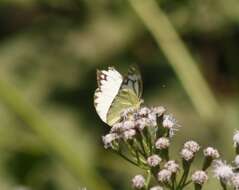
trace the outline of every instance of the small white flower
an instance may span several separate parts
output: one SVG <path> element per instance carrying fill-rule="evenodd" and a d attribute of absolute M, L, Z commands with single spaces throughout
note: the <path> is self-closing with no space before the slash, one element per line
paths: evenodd
<path fill-rule="evenodd" d="M 143 130 L 148 124 L 147 119 L 145 118 L 139 118 L 141 119 L 137 119 L 136 122 L 136 126 L 139 130 Z"/>
<path fill-rule="evenodd" d="M 198 171 L 197 171 L 193 173 L 192 177 L 192 181 L 196 184 L 203 185 L 208 179 L 208 177 L 205 171 L 200 171 L 202 170 Z"/>
<path fill-rule="evenodd" d="M 167 110 L 162 106 L 156 106 L 158 107 L 153 107 L 151 108 L 152 112 L 153 113 L 158 117 L 162 116 L 165 112 Z"/>
<path fill-rule="evenodd" d="M 239 174 L 235 174 L 231 179 L 231 182 L 232 186 L 236 189 L 234 190 L 239 190 Z"/>
<path fill-rule="evenodd" d="M 190 140 L 192 141 L 188 141 L 184 143 L 184 149 L 187 149 L 194 153 L 198 152 L 200 148 L 199 144 L 197 142 Z"/>
<path fill-rule="evenodd" d="M 123 137 L 125 140 L 134 139 L 132 138 L 136 135 L 136 131 L 134 129 L 130 129 L 123 132 Z"/>
<path fill-rule="evenodd" d="M 129 108 L 125 109 L 121 114 L 121 117 L 123 120 L 127 119 L 130 115 L 134 115 L 133 114 L 136 110 L 133 108 Z"/>
<path fill-rule="evenodd" d="M 104 143 L 104 147 L 107 148 L 112 147 L 112 142 L 118 138 L 118 135 L 115 133 L 110 133 L 102 137 L 103 143 Z"/>
<path fill-rule="evenodd" d="M 163 183 L 166 182 L 166 183 L 170 181 L 172 174 L 172 172 L 166 169 L 161 169 L 163 170 L 159 171 L 157 177 L 158 177 L 158 181 Z"/>
<path fill-rule="evenodd" d="M 213 163 L 213 172 L 215 177 L 219 179 L 223 182 L 225 183 L 229 183 L 231 179 L 234 174 L 231 166 L 226 164 L 227 163 L 220 160 L 215 160 Z"/>
<path fill-rule="evenodd" d="M 181 155 L 184 160 L 189 161 L 193 159 L 194 157 L 194 153 L 193 152 L 189 150 L 184 148 L 184 149 L 181 150 Z"/>
<path fill-rule="evenodd" d="M 207 157 L 211 157 L 212 159 L 216 159 L 220 157 L 220 155 L 217 149 L 215 149 L 211 147 L 207 147 L 207 148 L 203 150 L 204 156 Z"/>
<path fill-rule="evenodd" d="M 146 117 L 147 115 L 151 113 L 151 110 L 150 109 L 146 107 L 144 107 L 140 108 L 140 110 L 138 112 L 139 115 L 142 116 Z"/>
<path fill-rule="evenodd" d="M 110 132 L 113 133 L 120 133 L 123 129 L 123 122 L 119 122 L 115 123 L 112 127 Z"/>
<path fill-rule="evenodd" d="M 162 124 L 164 128 L 168 128 L 169 129 L 173 128 L 176 124 L 177 123 L 175 118 L 171 115 L 164 115 L 163 119 L 163 123 Z"/>
<path fill-rule="evenodd" d="M 165 137 L 162 137 L 158 139 L 155 144 L 156 149 L 160 149 L 159 150 L 163 149 L 167 149 L 170 145 L 170 140 L 169 139 Z"/>
<path fill-rule="evenodd" d="M 123 130 L 127 130 L 131 129 L 135 127 L 135 122 L 132 120 L 127 120 L 123 122 Z"/>
<path fill-rule="evenodd" d="M 235 159 L 234 160 L 234 164 L 237 166 L 235 167 L 239 167 L 239 155 L 236 155 Z"/>
<path fill-rule="evenodd" d="M 157 119 L 156 114 L 152 113 L 151 112 L 148 116 L 148 126 L 153 127 L 157 126 Z"/>
<path fill-rule="evenodd" d="M 142 189 L 145 185 L 145 178 L 141 175 L 136 175 L 132 180 L 132 186 L 137 189 Z"/>
<path fill-rule="evenodd" d="M 153 186 L 155 187 L 151 187 L 150 190 L 162 190 L 164 189 L 160 186 Z"/>
<path fill-rule="evenodd" d="M 173 160 L 169 160 L 171 161 L 166 162 L 164 166 L 164 168 L 168 170 L 173 173 L 176 173 L 179 169 L 179 165 Z"/>
<path fill-rule="evenodd" d="M 155 166 L 159 165 L 159 163 L 163 160 L 157 155 L 153 155 L 149 157 L 148 156 L 147 161 L 148 165 L 152 167 L 157 167 Z"/>
<path fill-rule="evenodd" d="M 170 138 L 174 136 L 176 131 L 178 131 L 178 129 L 180 126 L 179 124 L 178 126 L 177 120 L 171 115 L 164 115 L 163 117 L 163 121 L 162 123 L 163 127 L 169 129 L 169 134 Z"/>
<path fill-rule="evenodd" d="M 235 148 L 238 144 L 239 146 L 239 130 L 236 130 L 234 133 L 233 139 L 234 143 Z"/>
<path fill-rule="evenodd" d="M 113 125 L 113 127 L 111 129 L 111 133 L 121 133 L 127 130 L 132 129 L 135 127 L 135 122 L 132 120 L 124 120 L 126 121 L 119 122 Z"/>

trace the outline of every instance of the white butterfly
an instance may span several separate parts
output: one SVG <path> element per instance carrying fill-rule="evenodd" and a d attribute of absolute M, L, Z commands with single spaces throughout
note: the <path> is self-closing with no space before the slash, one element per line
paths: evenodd
<path fill-rule="evenodd" d="M 95 92 L 94 96 L 94 100 L 95 108 L 98 114 L 102 120 L 106 123 L 111 126 L 119 120 L 122 112 L 123 111 L 128 108 L 138 108 L 141 103 L 142 87 L 142 83 L 141 76 L 137 68 L 132 67 L 128 70 L 128 74 L 124 77 L 116 70 L 112 67 L 109 67 L 108 70 L 97 71 L 97 77 L 98 87 Z"/>

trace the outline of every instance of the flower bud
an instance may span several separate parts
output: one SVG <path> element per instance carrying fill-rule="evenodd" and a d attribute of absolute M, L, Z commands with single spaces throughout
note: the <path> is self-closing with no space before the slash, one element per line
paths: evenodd
<path fill-rule="evenodd" d="M 194 153 L 198 152 L 200 148 L 199 144 L 197 142 L 193 141 L 188 141 L 184 143 L 184 149 L 187 149 Z"/>
<path fill-rule="evenodd" d="M 157 118 L 158 117 L 162 116 L 165 112 L 167 110 L 165 108 L 161 106 L 159 106 L 155 107 L 151 108 L 151 109 L 154 114 L 156 114 Z"/>
<path fill-rule="evenodd" d="M 150 167 L 157 167 L 155 166 L 159 165 L 159 163 L 163 160 L 157 155 L 153 155 L 147 158 L 147 162 Z"/>
<path fill-rule="evenodd" d="M 211 147 L 207 147 L 207 148 L 203 150 L 204 155 L 205 157 L 203 165 L 203 168 L 201 168 L 205 171 L 208 167 L 209 168 L 213 160 L 219 158 L 219 156 L 220 156 L 218 151 L 215 149 Z"/>
<path fill-rule="evenodd" d="M 104 146 L 106 149 L 110 147 L 112 148 L 112 144 L 114 140 L 115 141 L 118 137 L 119 136 L 115 133 L 110 133 L 106 135 L 102 137 L 102 138 L 104 145 Z"/>
<path fill-rule="evenodd" d="M 156 149 L 163 150 L 161 149 L 166 149 L 170 146 L 170 142 L 168 138 L 164 137 L 162 137 L 158 139 L 155 144 Z"/>
<path fill-rule="evenodd" d="M 162 183 L 167 183 L 171 180 L 172 172 L 166 169 L 161 169 L 163 170 L 159 171 L 157 177 L 158 177 L 158 181 Z"/>
<path fill-rule="evenodd" d="M 189 150 L 184 148 L 183 150 L 182 148 L 181 154 L 182 158 L 186 161 L 191 161 L 194 157 L 194 153 L 193 152 Z"/>
<path fill-rule="evenodd" d="M 218 151 L 218 150 L 215 149 L 211 147 L 207 147 L 206 150 L 205 148 L 203 152 L 205 157 L 209 157 L 213 159 L 216 159 L 220 157 L 220 155 Z"/>
<path fill-rule="evenodd" d="M 138 189 L 142 189 L 145 185 L 145 180 L 143 176 L 141 175 L 136 175 L 132 180 L 132 184 L 133 188 Z"/>
<path fill-rule="evenodd" d="M 202 186 L 208 179 L 208 177 L 206 173 L 206 172 L 199 170 L 201 171 L 197 171 L 192 174 L 192 180 L 194 183 Z"/>
<path fill-rule="evenodd" d="M 125 140 L 134 139 L 132 138 L 136 135 L 136 131 L 134 129 L 130 129 L 123 132 L 123 137 Z"/>
<path fill-rule="evenodd" d="M 173 173 L 176 173 L 179 169 L 179 165 L 173 160 L 169 160 L 171 161 L 166 162 L 164 166 L 164 168 L 168 170 Z"/>

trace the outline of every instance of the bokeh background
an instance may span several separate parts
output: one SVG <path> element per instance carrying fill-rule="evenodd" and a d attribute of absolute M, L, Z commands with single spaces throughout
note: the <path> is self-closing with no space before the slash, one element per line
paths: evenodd
<path fill-rule="evenodd" d="M 161 105 L 166 107 L 178 120 L 182 127 L 175 137 L 171 154 L 176 156 L 180 160 L 178 154 L 183 142 L 190 139 L 195 139 L 203 146 L 211 145 L 219 149 L 225 159 L 232 159 L 234 152 L 232 144 L 232 136 L 235 129 L 239 126 L 239 2 L 235 0 L 170 0 L 162 0 L 153 2 L 159 7 L 151 6 L 152 10 L 140 0 L 134 6 L 135 0 L 117 0 L 113 1 L 107 0 L 0 0 L 0 190 L 30 189 L 35 190 L 78 190 L 86 186 L 88 190 L 113 190 L 130 189 L 130 180 L 132 176 L 142 172 L 103 148 L 101 137 L 109 128 L 98 118 L 93 105 L 93 94 L 96 87 L 96 70 L 114 66 L 120 70 L 126 71 L 129 64 L 136 63 L 141 71 L 144 84 L 144 91 L 143 96 L 147 105 Z M 161 46 L 161 43 L 170 43 L 175 50 L 182 48 L 188 53 L 176 55 L 182 59 L 180 69 L 184 67 L 183 72 L 172 66 L 174 62 L 167 53 L 167 46 Z M 173 40 L 169 41 L 163 39 L 155 40 L 155 34 L 161 36 L 167 36 L 167 21 L 173 25 L 171 29 L 181 41 L 181 46 Z M 136 10 L 138 5 L 141 6 L 141 13 L 152 14 L 153 25 L 158 29 L 152 32 Z M 200 73 L 206 83 L 201 84 L 194 75 L 187 62 L 187 56 L 192 56 L 193 60 L 189 64 L 194 64 L 196 71 Z M 217 182 L 211 178 L 204 189 L 218 188 Z M 196 99 L 190 92 L 189 83 L 193 87 L 194 94 L 199 95 Z M 200 167 L 202 160 L 200 155 L 194 168 Z M 210 99 L 204 91 L 205 86 L 210 92 Z M 182 82 L 182 77 L 185 73 L 189 77 Z M 209 117 L 203 112 L 203 108 L 208 111 Z M 155 10 L 160 12 L 163 17 L 159 17 Z"/>

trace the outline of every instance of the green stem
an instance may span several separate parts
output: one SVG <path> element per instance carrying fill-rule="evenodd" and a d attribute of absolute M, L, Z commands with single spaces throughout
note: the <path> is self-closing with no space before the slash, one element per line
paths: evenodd
<path fill-rule="evenodd" d="M 147 141 L 142 131 L 140 131 L 140 134 L 141 138 L 139 138 L 139 141 L 145 155 L 145 157 L 146 159 L 149 155 L 148 146 L 147 145 Z"/>
<path fill-rule="evenodd" d="M 115 153 L 119 155 L 124 159 L 134 165 L 138 167 L 140 166 L 132 160 L 126 156 L 121 152 L 117 152 L 113 151 Z"/>
<path fill-rule="evenodd" d="M 149 170 L 147 170 L 147 174 L 146 185 L 146 189 L 148 190 L 149 189 L 149 185 L 151 180 L 151 171 Z"/>
<path fill-rule="evenodd" d="M 184 171 L 179 183 L 177 187 L 177 190 L 179 190 L 183 189 L 184 185 L 185 187 L 186 180 L 187 180 L 191 165 L 191 160 L 190 162 L 183 160 L 183 165 Z"/>
<path fill-rule="evenodd" d="M 227 190 L 227 187 L 225 183 L 221 180 L 220 179 L 220 183 L 223 189 L 223 190 Z"/>

